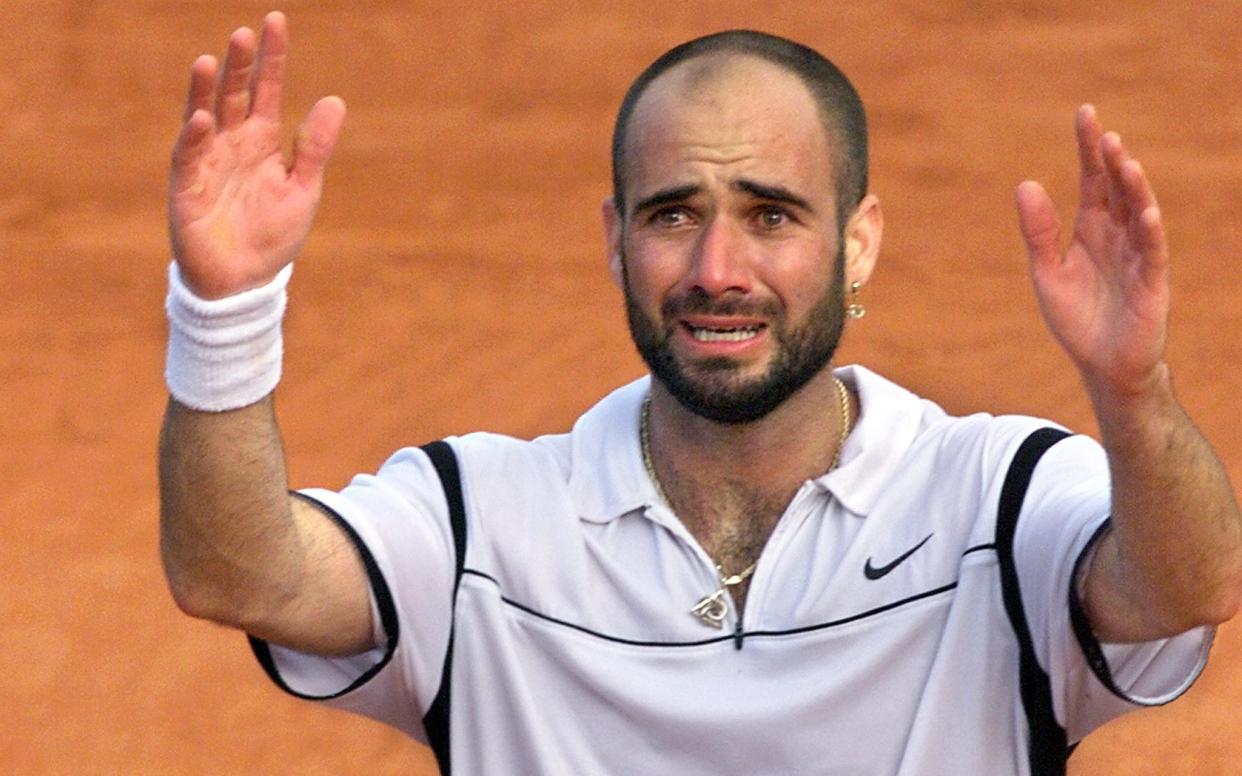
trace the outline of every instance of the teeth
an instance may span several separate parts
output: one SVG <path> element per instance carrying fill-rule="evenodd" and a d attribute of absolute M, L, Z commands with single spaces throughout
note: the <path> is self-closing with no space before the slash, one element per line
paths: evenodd
<path fill-rule="evenodd" d="M 754 337 L 759 331 L 759 327 L 751 327 L 732 329 L 715 329 L 691 327 L 692 334 L 697 341 L 708 342 L 731 341 L 741 341 Z"/>

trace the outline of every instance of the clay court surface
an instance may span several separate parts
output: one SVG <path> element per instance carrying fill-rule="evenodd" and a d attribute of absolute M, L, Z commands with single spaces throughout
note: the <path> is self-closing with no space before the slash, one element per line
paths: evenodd
<path fill-rule="evenodd" d="M 1147 165 L 1161 199 L 1174 252 L 1175 313 L 1170 353 L 1183 401 L 1241 482 L 1242 282 L 1242 102 L 1238 98 L 1242 9 L 1236 2 L 889 2 L 481 4 L 357 1 L 288 3 L 294 48 L 285 107 L 295 120 L 320 94 L 339 93 L 351 107 L 316 228 L 294 275 L 279 407 L 295 485 L 339 486 L 401 446 L 479 428 L 526 436 L 561 430 L 608 389 L 641 373 L 606 266 L 597 208 L 608 191 L 607 147 L 613 113 L 631 77 L 663 49 L 701 33 L 742 25 L 789 35 L 821 49 L 852 75 L 869 107 L 873 129 L 873 189 L 884 201 L 887 229 L 882 261 L 865 297 L 870 314 L 848 332 L 842 360 L 862 362 L 961 413 L 982 410 L 1042 415 L 1091 433 L 1094 425 L 1074 375 L 1038 320 L 1012 211 L 1011 188 L 1026 176 L 1046 182 L 1066 214 L 1075 203 L 1072 115 L 1079 102 L 1092 100 Z M 240 636 L 181 616 L 163 586 L 157 551 L 155 443 L 163 402 L 164 184 L 188 66 L 198 53 L 219 52 L 234 26 L 258 23 L 267 6 L 230 0 L 3 0 L 0 17 L 5 39 L 0 81 L 0 492 L 0 641 L 6 654 L 0 678 L 0 771 L 43 774 L 431 774 L 435 770 L 423 748 L 380 726 L 286 698 L 268 684 Z M 1072 761 L 1074 774 L 1237 774 L 1242 756 L 1237 720 L 1242 704 L 1242 625 L 1223 627 L 1207 672 L 1183 700 L 1165 709 L 1136 713 L 1090 737 Z"/>

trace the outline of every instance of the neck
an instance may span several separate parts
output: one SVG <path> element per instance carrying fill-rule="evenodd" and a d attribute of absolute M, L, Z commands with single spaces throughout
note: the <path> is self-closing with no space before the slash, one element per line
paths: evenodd
<path fill-rule="evenodd" d="M 686 410 L 659 383 L 653 382 L 649 403 L 643 410 L 642 440 L 644 459 L 662 496 L 718 567 L 721 578 L 720 596 L 728 589 L 740 611 L 745 603 L 750 574 L 769 536 L 802 483 L 833 468 L 849 426 L 848 417 L 854 415 L 848 393 L 835 381 L 829 367 L 768 416 L 746 424 L 724 424 L 704 419 Z M 693 611 L 704 620 L 719 627 L 719 604 L 709 613 L 698 608 L 711 604 L 714 598 L 701 600 Z"/>
<path fill-rule="evenodd" d="M 829 366 L 768 415 L 755 421 L 731 425 L 705 419 L 684 408 L 659 382 L 652 381 L 649 437 L 653 462 L 659 479 L 666 483 L 689 480 L 699 492 L 706 488 L 747 488 L 770 499 L 793 494 L 805 480 L 821 476 L 834 466 L 843 432 L 842 401 Z M 849 397 L 849 417 L 856 417 Z"/>

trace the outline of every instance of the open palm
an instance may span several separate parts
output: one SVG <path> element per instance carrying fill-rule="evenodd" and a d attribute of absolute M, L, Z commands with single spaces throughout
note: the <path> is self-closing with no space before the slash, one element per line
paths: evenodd
<path fill-rule="evenodd" d="M 183 125 L 174 149 L 170 176 L 169 217 L 173 255 L 189 288 L 203 298 L 218 298 L 265 284 L 295 257 L 308 234 L 321 193 L 324 168 L 336 142 L 345 113 L 343 102 L 334 96 L 322 99 L 313 106 L 296 137 L 292 158 L 287 165 L 281 149 L 280 100 L 289 37 L 284 16 L 274 12 L 265 18 L 261 42 L 256 46 L 255 33 L 245 27 L 233 32 L 222 68 L 212 56 L 201 56 L 193 65 Z"/>
<path fill-rule="evenodd" d="M 1160 212 L 1153 192 L 1140 164 L 1129 156 L 1116 133 L 1103 133 L 1093 108 L 1084 105 L 1077 115 L 1077 133 L 1081 172 L 1081 200 L 1071 241 L 1063 253 L 1060 248 L 1059 222 L 1049 196 L 1039 184 L 1029 181 L 1018 186 L 1017 197 L 1020 224 L 1030 259 L 1030 269 L 1040 307 L 1049 328 L 1081 372 L 1090 390 L 1116 396 L 1141 392 L 1162 371 L 1169 303 L 1167 246 Z"/>

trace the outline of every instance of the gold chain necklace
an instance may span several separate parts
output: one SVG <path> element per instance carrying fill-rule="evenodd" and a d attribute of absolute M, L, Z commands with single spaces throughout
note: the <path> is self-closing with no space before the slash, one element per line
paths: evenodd
<path fill-rule="evenodd" d="M 757 565 L 757 560 L 739 573 L 728 576 L 720 564 L 715 565 L 720 583 L 716 590 L 699 600 L 691 610 L 704 624 L 720 629 L 728 612 L 725 597 L 731 587 L 739 585 L 752 575 Z M 654 467 L 649 437 L 650 393 L 643 400 L 640 423 L 640 439 L 643 462 L 660 500 L 672 507 Z M 828 471 L 834 470 L 838 465 L 843 447 L 851 429 L 850 405 L 847 390 L 841 380 L 834 376 L 833 381 L 838 395 L 841 411 L 840 424 L 841 428 L 836 449 Z"/>

